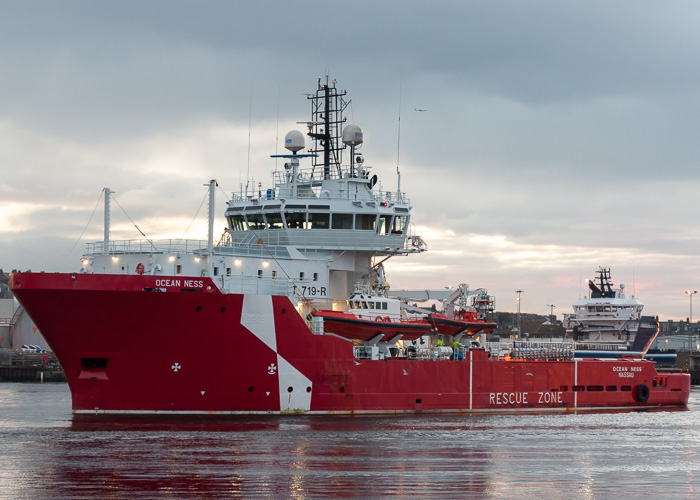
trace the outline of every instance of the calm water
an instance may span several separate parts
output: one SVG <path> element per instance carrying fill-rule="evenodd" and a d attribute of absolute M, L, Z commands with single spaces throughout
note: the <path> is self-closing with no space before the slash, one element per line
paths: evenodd
<path fill-rule="evenodd" d="M 691 394 L 692 411 L 639 412 L 604 414 L 368 417 L 243 417 L 211 418 L 73 417 L 70 412 L 70 397 L 67 384 L 1 384 L 0 389 L 0 498 L 207 498 L 260 497 L 273 498 L 412 496 L 520 498 L 526 496 L 549 498 L 700 498 L 700 389 Z"/>

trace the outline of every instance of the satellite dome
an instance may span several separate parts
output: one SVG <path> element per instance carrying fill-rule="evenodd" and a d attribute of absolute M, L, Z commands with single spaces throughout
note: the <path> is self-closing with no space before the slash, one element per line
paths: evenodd
<path fill-rule="evenodd" d="M 361 129 L 359 126 L 352 124 L 346 126 L 343 130 L 342 137 L 342 141 L 345 145 L 354 146 L 363 143 L 363 134 Z"/>
<path fill-rule="evenodd" d="M 286 134 L 285 139 L 285 148 L 295 153 L 305 148 L 305 142 L 303 134 L 297 130 L 292 130 Z"/>

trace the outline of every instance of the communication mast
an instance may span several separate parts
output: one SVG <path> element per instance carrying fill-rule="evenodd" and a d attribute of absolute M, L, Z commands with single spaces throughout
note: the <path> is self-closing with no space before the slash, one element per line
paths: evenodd
<path fill-rule="evenodd" d="M 346 147 L 341 141 L 342 129 L 346 119 L 342 116 L 350 101 L 345 100 L 346 91 L 339 92 L 335 86 L 335 80 L 330 81 L 326 74 L 326 82 L 322 83 L 319 77 L 317 93 L 306 95 L 312 104 L 312 122 L 306 122 L 309 129 L 308 135 L 314 140 L 312 148 L 307 152 L 318 156 L 313 159 L 314 172 L 317 166 L 323 165 L 323 179 L 330 179 L 332 166 L 337 172 L 337 176 L 341 174 L 342 152 Z"/>

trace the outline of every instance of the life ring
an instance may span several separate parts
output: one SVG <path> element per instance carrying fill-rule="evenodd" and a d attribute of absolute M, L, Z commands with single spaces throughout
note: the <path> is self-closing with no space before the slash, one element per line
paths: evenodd
<path fill-rule="evenodd" d="M 138 263 L 136 267 L 136 273 L 140 275 L 143 275 L 145 270 L 143 263 Z"/>
<path fill-rule="evenodd" d="M 384 318 L 380 317 L 382 316 L 377 316 L 375 319 L 375 321 L 379 322 L 384 321 Z"/>
<path fill-rule="evenodd" d="M 389 316 L 385 316 L 384 319 L 385 322 L 391 322 L 391 318 Z"/>
<path fill-rule="evenodd" d="M 644 403 L 649 399 L 650 393 L 648 386 L 644 384 L 637 385 L 635 392 L 635 397 L 639 402 Z"/>

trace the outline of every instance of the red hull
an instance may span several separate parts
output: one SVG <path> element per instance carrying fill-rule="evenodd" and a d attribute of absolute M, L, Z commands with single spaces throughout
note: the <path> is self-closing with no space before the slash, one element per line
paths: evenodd
<path fill-rule="evenodd" d="M 337 334 L 348 339 L 365 340 L 371 340 L 381 335 L 380 341 L 389 341 L 401 334 L 401 340 L 415 340 L 430 333 L 432 326 L 426 322 L 416 321 L 407 322 L 391 321 L 388 317 L 383 321 L 373 321 L 360 319 L 349 313 L 338 311 L 330 311 L 325 310 L 312 312 L 311 315 L 324 318 L 324 328 L 326 332 Z"/>
<path fill-rule="evenodd" d="M 351 342 L 333 335 L 313 335 L 288 298 L 279 296 L 257 296 L 219 293 L 212 280 L 110 275 L 16 273 L 11 276 L 12 290 L 30 315 L 61 362 L 71 388 L 73 409 L 78 412 L 177 412 L 388 413 L 454 411 L 472 412 L 537 411 L 686 406 L 691 382 L 687 374 L 658 374 L 652 362 L 641 360 L 515 361 L 491 360 L 484 350 L 470 350 L 465 361 L 427 361 L 392 358 L 378 361 L 355 359 Z"/>

